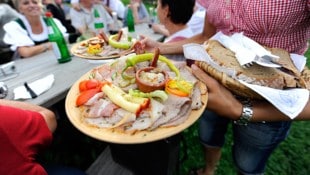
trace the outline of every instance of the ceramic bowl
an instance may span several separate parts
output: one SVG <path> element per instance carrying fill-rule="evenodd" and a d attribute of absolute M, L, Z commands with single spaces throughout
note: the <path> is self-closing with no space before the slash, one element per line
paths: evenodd
<path fill-rule="evenodd" d="M 168 75 L 165 71 L 160 70 L 159 68 L 153 67 L 148 67 L 140 69 L 136 72 L 136 82 L 139 90 L 143 92 L 151 92 L 157 90 L 163 90 L 165 87 L 166 82 L 168 79 L 169 78 Z"/>

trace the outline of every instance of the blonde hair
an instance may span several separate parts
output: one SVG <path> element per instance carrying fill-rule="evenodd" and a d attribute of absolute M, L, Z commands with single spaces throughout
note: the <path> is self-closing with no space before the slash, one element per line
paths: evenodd
<path fill-rule="evenodd" d="M 16 9 L 18 9 L 20 4 L 20 0 L 13 0 L 13 3 Z M 40 7 L 41 6 L 43 8 L 42 0 L 37 0 L 37 1 Z"/>
<path fill-rule="evenodd" d="M 19 11 L 20 0 L 13 0 L 13 2 L 15 9 Z M 38 4 L 41 8 L 42 10 L 42 14 L 44 10 L 44 5 L 42 4 L 42 0 L 37 0 Z"/>

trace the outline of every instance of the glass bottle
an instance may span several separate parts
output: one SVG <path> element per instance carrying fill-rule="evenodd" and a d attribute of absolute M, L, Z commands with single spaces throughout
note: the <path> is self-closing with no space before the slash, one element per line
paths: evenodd
<path fill-rule="evenodd" d="M 126 17 L 127 21 L 128 34 L 128 40 L 131 41 L 131 39 L 136 37 L 135 34 L 135 25 L 132 9 L 130 8 L 128 8 L 128 12 Z"/>
<path fill-rule="evenodd" d="M 119 29 L 120 31 L 120 27 L 117 17 L 117 13 L 113 11 L 112 14 L 113 24 L 113 28 L 109 31 L 111 35 L 118 33 Z"/>
<path fill-rule="evenodd" d="M 53 50 L 58 62 L 60 63 L 64 63 L 70 61 L 71 61 L 71 56 L 64 37 L 62 33 L 54 21 L 51 12 L 46 12 L 46 22 L 48 29 L 48 38 L 50 42 L 51 42 L 53 46 Z"/>
<path fill-rule="evenodd" d="M 97 35 L 102 32 L 104 31 L 104 23 L 103 23 L 99 13 L 97 9 L 95 7 L 94 12 L 94 26 L 96 31 L 96 35 Z"/>

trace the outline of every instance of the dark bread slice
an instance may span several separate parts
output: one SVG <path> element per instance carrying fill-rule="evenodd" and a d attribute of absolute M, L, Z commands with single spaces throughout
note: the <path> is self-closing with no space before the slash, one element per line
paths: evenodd
<path fill-rule="evenodd" d="M 235 56 L 234 52 L 231 51 L 223 46 L 217 41 L 213 40 L 209 40 L 207 46 L 206 50 L 210 56 L 216 63 L 222 67 L 233 69 L 236 71 L 236 77 L 241 80 L 243 80 L 248 83 L 253 84 L 279 89 L 302 87 L 300 81 L 301 77 L 299 75 L 295 75 L 294 72 L 297 71 L 298 72 L 291 60 L 289 54 L 285 50 L 281 49 L 271 49 L 272 53 L 279 56 L 281 64 L 285 63 L 285 69 L 280 69 L 264 67 L 256 64 L 248 68 L 241 67 Z M 235 94 L 247 97 L 260 99 L 261 97 L 256 93 L 250 89 L 240 83 L 234 79 L 223 73 L 218 71 L 206 63 L 204 62 L 196 61 L 195 65 L 196 64 L 216 79 L 218 80 Z M 286 71 L 289 69 L 291 71 Z"/>

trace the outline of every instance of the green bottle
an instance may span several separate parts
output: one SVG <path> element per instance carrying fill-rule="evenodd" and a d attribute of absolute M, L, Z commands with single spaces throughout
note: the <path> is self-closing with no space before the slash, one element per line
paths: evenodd
<path fill-rule="evenodd" d="M 130 8 L 128 8 L 127 16 L 126 17 L 127 23 L 128 33 L 129 31 L 128 35 L 128 39 L 130 42 L 132 38 L 135 38 L 135 25 L 132 9 Z"/>
<path fill-rule="evenodd" d="M 71 56 L 67 46 L 67 44 L 62 33 L 57 26 L 53 19 L 52 14 L 51 12 L 46 12 L 46 21 L 48 29 L 49 35 L 48 33 L 48 38 L 51 43 L 52 43 L 53 47 L 54 53 L 59 63 L 64 63 L 70 61 L 71 61 Z"/>
<path fill-rule="evenodd" d="M 96 32 L 97 35 L 101 32 L 105 31 L 104 30 L 104 23 L 103 23 L 99 13 L 97 9 L 95 7 L 94 11 L 94 15 L 93 13 L 94 17 L 94 25 Z"/>

